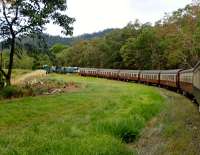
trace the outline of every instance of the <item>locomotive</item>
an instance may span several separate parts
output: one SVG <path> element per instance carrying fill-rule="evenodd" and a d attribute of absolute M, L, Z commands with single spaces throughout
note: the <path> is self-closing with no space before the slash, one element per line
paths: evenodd
<path fill-rule="evenodd" d="M 191 96 L 195 98 L 199 105 L 200 103 L 200 61 L 194 68 L 186 70 L 181 69 L 171 70 L 131 70 L 111 69 L 107 69 L 87 68 L 79 68 L 79 75 L 84 76 L 89 76 L 103 78 L 118 80 L 128 81 L 132 81 L 164 87 L 165 87 L 182 92 L 185 95 Z"/>
<path fill-rule="evenodd" d="M 79 69 L 78 67 L 63 67 L 53 66 L 51 67 L 47 65 L 43 65 L 43 67 L 42 67 L 46 72 L 47 73 L 59 73 L 63 74 L 72 73 L 77 73 Z"/>

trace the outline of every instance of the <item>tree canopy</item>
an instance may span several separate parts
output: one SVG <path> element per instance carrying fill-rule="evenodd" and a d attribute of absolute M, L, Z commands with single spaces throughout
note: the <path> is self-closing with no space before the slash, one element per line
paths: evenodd
<path fill-rule="evenodd" d="M 49 23 L 57 24 L 63 28 L 62 32 L 66 35 L 71 35 L 73 30 L 72 25 L 75 19 L 67 16 L 64 12 L 67 9 L 66 0 L 1 0 L 0 3 L 1 4 L 0 11 L 0 38 L 5 40 L 9 43 L 10 47 L 9 58 L 8 70 L 7 74 L 1 67 L 0 70 L 1 72 L 6 78 L 7 83 L 9 86 L 10 82 L 13 64 L 13 58 L 16 53 L 16 49 L 19 41 L 25 36 L 29 36 L 36 33 L 40 35 L 45 28 L 44 26 Z"/>

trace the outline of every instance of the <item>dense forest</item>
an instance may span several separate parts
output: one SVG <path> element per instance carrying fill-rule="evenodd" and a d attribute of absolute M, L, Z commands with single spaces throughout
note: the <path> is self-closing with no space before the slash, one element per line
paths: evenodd
<path fill-rule="evenodd" d="M 121 29 L 109 29 L 97 34 L 91 35 L 87 34 L 79 37 L 73 38 L 52 37 L 48 36 L 46 38 L 48 46 L 52 46 L 49 49 L 45 48 L 34 48 L 29 44 L 25 44 L 23 52 L 15 56 L 14 68 L 39 68 L 44 64 L 60 66 L 72 66 L 87 67 L 108 68 L 131 69 L 165 69 L 186 68 L 190 68 L 194 66 L 200 58 L 200 3 L 195 3 L 188 5 L 184 8 L 165 15 L 162 19 L 153 24 L 149 23 L 140 23 L 138 19 L 134 23 L 130 23 L 125 27 Z M 3 55 L 5 68 L 7 62 L 6 60 L 8 52 L 4 52 Z M 38 46 L 37 42 L 34 46 Z"/>

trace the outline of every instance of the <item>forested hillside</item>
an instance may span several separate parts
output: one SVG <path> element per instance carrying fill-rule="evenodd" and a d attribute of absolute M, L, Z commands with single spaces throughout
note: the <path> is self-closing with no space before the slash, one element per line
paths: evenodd
<path fill-rule="evenodd" d="M 90 40 L 95 38 L 102 37 L 108 33 L 114 30 L 115 29 L 106 29 L 102 31 L 96 32 L 89 34 L 85 34 L 73 37 L 68 37 L 54 36 L 46 34 L 43 34 L 43 38 L 44 38 L 48 47 L 50 47 L 54 45 L 55 44 L 64 44 L 71 45 L 76 42 L 84 40 Z M 30 41 L 35 43 L 37 42 L 37 40 L 29 38 L 26 38 L 22 41 L 25 43 L 30 43 Z"/>

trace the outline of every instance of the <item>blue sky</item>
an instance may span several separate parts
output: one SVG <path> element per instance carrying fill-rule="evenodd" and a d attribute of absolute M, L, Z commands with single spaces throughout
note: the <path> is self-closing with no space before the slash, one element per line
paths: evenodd
<path fill-rule="evenodd" d="M 68 9 L 66 13 L 70 16 L 76 18 L 76 22 L 74 24 L 74 36 L 76 36 L 85 33 L 90 33 L 99 31 L 108 28 L 121 28 L 128 24 L 127 23 L 131 21 L 135 21 L 135 19 L 139 19 L 142 23 L 147 22 L 151 22 L 153 23 L 163 17 L 165 12 L 171 12 L 179 8 L 183 8 L 188 4 L 192 2 L 192 0 L 67 0 Z M 59 35 L 60 28 L 51 24 L 47 26 L 47 32 L 53 35 Z"/>

